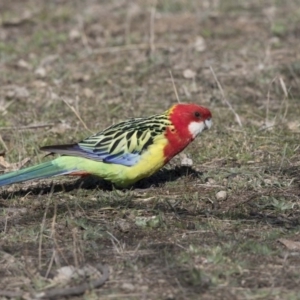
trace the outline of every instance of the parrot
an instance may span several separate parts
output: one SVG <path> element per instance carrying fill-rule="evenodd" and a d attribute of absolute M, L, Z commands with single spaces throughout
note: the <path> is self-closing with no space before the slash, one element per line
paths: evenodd
<path fill-rule="evenodd" d="M 76 175 L 81 176 L 94 175 L 110 182 L 117 187 L 124 188 L 132 185 L 141 179 L 149 177 L 160 169 L 176 155 L 184 149 L 204 130 L 212 127 L 212 115 L 209 109 L 193 103 L 177 103 L 163 113 L 141 118 L 132 118 L 113 125 L 77 143 L 61 145 L 43 146 L 39 150 L 61 155 L 51 160 L 33 166 L 0 175 L 0 187 L 6 185 L 32 180 L 42 179 L 60 175 Z"/>

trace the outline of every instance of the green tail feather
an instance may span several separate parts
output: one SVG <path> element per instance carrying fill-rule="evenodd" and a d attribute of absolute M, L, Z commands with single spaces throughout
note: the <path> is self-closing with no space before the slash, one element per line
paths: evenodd
<path fill-rule="evenodd" d="M 30 180 L 47 178 L 53 176 L 67 174 L 72 172 L 72 170 L 67 170 L 60 167 L 55 163 L 52 162 L 54 161 L 50 161 L 41 164 L 23 169 L 5 174 L 1 175 L 0 178 L 0 187 L 6 185 L 22 182 Z"/>

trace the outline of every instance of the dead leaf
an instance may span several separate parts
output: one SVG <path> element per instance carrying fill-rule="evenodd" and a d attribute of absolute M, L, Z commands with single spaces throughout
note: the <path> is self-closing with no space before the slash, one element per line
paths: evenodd
<path fill-rule="evenodd" d="M 17 64 L 17 67 L 22 68 L 20 69 L 31 70 L 32 68 L 31 64 L 30 64 L 26 61 L 22 59 L 21 59 L 17 62 L 16 66 Z"/>
<path fill-rule="evenodd" d="M 19 169 L 29 162 L 31 159 L 29 157 L 25 158 L 21 161 L 16 163 L 11 163 L 7 162 L 4 158 L 4 156 L 0 156 L 0 166 L 4 168 L 6 172 L 7 171 L 14 171 Z"/>
<path fill-rule="evenodd" d="M 65 282 L 69 282 L 76 273 L 76 269 L 75 267 L 71 265 L 72 266 L 65 266 L 58 269 L 56 270 L 57 274 L 53 279 L 54 282 L 59 282 L 57 283 Z"/>
<path fill-rule="evenodd" d="M 9 168 L 10 166 L 10 164 L 9 163 L 5 161 L 4 156 L 0 156 L 0 166 L 1 166 L 5 169 Z"/>
<path fill-rule="evenodd" d="M 286 239 L 278 239 L 278 242 L 282 243 L 284 246 L 290 250 L 296 250 L 300 251 L 300 242 L 298 241 L 294 241 Z"/>
<path fill-rule="evenodd" d="M 6 93 L 6 98 L 9 99 L 15 99 L 20 100 L 27 99 L 30 95 L 30 94 L 27 88 L 18 86 L 12 86 L 10 90 Z"/>
<path fill-rule="evenodd" d="M 21 16 L 13 17 L 10 18 L 2 21 L 2 26 L 7 27 L 15 26 L 19 26 L 26 22 L 34 21 L 32 20 L 33 16 L 38 12 L 36 11 L 34 11 L 24 10 Z"/>
<path fill-rule="evenodd" d="M 260 130 L 269 130 L 269 131 L 273 130 L 275 125 L 276 125 L 275 119 L 271 120 L 266 120 L 260 128 Z"/>
<path fill-rule="evenodd" d="M 62 267 L 57 270 L 56 271 L 56 275 L 52 280 L 52 284 L 57 284 L 61 285 L 62 284 L 66 284 L 72 280 L 72 279 L 80 277 L 88 277 L 86 276 L 94 277 L 95 275 L 99 276 L 99 272 L 95 267 L 88 265 L 84 266 L 81 268 L 75 268 L 74 266 L 70 265 L 71 266 L 66 266 Z"/>
<path fill-rule="evenodd" d="M 294 121 L 290 121 L 292 122 L 288 122 L 287 125 L 290 130 L 294 132 L 299 132 L 300 130 L 300 122 Z"/>
<path fill-rule="evenodd" d="M 129 232 L 131 228 L 131 227 L 129 222 L 123 219 L 120 219 L 120 218 L 115 221 L 115 222 L 118 228 L 121 232 Z"/>

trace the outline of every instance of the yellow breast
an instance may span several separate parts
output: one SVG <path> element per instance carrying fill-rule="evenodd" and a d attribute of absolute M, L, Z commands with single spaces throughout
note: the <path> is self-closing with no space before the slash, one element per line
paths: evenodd
<path fill-rule="evenodd" d="M 139 161 L 136 165 L 129 167 L 124 166 L 120 166 L 120 172 L 115 180 L 113 180 L 115 184 L 122 186 L 126 186 L 130 185 L 143 178 L 149 177 L 160 169 L 165 163 L 164 153 L 164 149 L 167 143 L 167 139 L 163 136 L 160 136 L 155 139 L 153 144 L 143 153 Z"/>

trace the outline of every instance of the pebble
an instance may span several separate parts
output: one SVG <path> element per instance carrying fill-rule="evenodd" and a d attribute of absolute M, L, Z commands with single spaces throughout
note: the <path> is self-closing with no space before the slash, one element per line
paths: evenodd
<path fill-rule="evenodd" d="M 218 191 L 220 192 L 216 193 L 216 199 L 220 201 L 223 201 L 227 199 L 227 192 L 225 191 Z"/>

